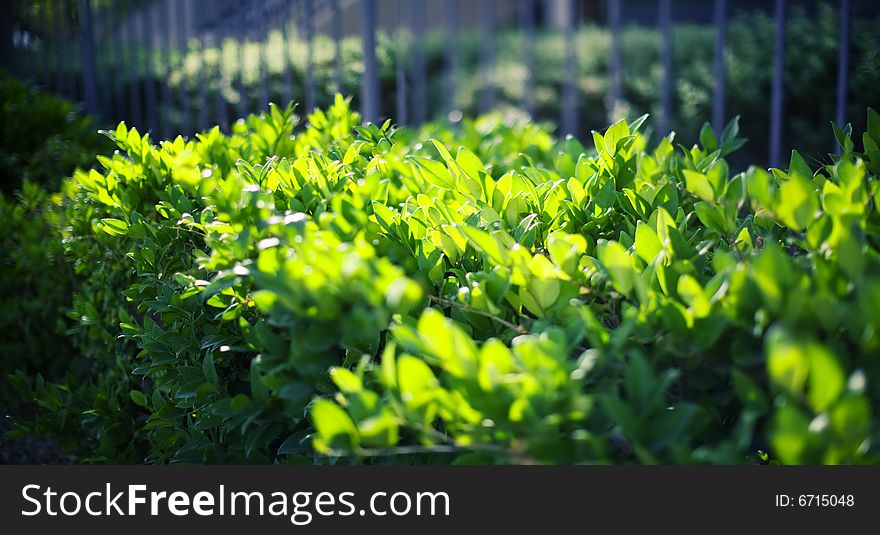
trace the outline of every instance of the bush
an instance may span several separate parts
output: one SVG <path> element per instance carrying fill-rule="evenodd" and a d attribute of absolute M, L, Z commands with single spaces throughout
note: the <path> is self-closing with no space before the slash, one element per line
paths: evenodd
<path fill-rule="evenodd" d="M 25 84 L 0 72 L 0 150 L 0 191 L 9 194 L 20 188 L 23 181 L 28 181 L 45 186 L 51 190 L 57 189 L 62 179 L 70 176 L 76 167 L 87 167 L 92 163 L 97 152 L 106 150 L 107 145 L 101 143 L 89 117 L 82 115 L 73 103 L 33 89 Z"/>
<path fill-rule="evenodd" d="M 719 133 L 704 125 L 698 146 L 675 148 L 669 136 L 652 145 L 638 132 L 643 120 L 615 123 L 585 148 L 575 139 L 554 141 L 543 126 L 499 115 L 464 121 L 456 132 L 434 123 L 416 132 L 360 123 L 339 96 L 332 107 L 314 113 L 296 134 L 293 110 L 276 108 L 236 124 L 228 137 L 217 130 L 158 143 L 121 123 L 110 135 L 122 151 L 100 161 L 104 171 L 78 172 L 68 186 L 62 242 L 80 278 L 71 313 L 90 373 L 50 384 L 19 372 L 9 378 L 24 399 L 35 399 L 43 409 L 17 432 L 55 434 L 85 462 L 308 463 L 578 463 L 876 463 L 880 284 L 878 226 L 880 117 L 871 110 L 861 152 L 856 153 L 851 128 L 836 131 L 842 154 L 815 170 L 795 151 L 788 168 L 731 173 L 725 158 L 743 144 L 736 119 Z"/>
<path fill-rule="evenodd" d="M 0 342 L 0 368 L 3 372 L 3 379 L 0 383 L 0 400 L 9 401 L 12 397 L 4 376 L 19 368 L 30 375 L 41 373 L 52 379 L 61 379 L 76 359 L 77 353 L 64 333 L 68 326 L 64 314 L 70 306 L 70 294 L 75 286 L 72 272 L 64 257 L 64 249 L 57 233 L 61 225 L 63 211 L 61 194 L 50 195 L 34 184 L 25 181 L 17 197 L 8 199 L 0 192 L 0 247 L 4 252 L 0 266 L 4 272 L 0 280 L 0 332 L 5 333 Z"/>

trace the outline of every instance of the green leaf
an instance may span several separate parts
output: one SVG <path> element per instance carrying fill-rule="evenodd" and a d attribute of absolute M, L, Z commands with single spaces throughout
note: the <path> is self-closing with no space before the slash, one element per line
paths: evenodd
<path fill-rule="evenodd" d="M 455 160 L 460 167 L 472 178 L 479 179 L 480 173 L 485 171 L 484 165 L 474 153 L 465 147 L 461 146 Z"/>
<path fill-rule="evenodd" d="M 714 132 L 711 126 L 708 122 L 705 122 L 702 127 L 699 133 L 700 142 L 704 150 L 711 153 L 718 148 L 718 141 Z"/>
<path fill-rule="evenodd" d="M 422 176 L 431 184 L 442 189 L 450 190 L 454 190 L 456 185 L 454 178 L 450 174 L 449 170 L 445 165 L 421 156 L 408 156 L 417 166 L 422 172 Z"/>
<path fill-rule="evenodd" d="M 629 128 L 625 120 L 621 119 L 613 125 L 609 127 L 603 137 L 604 146 L 606 151 L 613 156 L 615 155 L 620 147 L 620 143 L 625 139 L 631 135 Z"/>
<path fill-rule="evenodd" d="M 728 226 L 724 218 L 719 210 L 710 204 L 703 202 L 698 202 L 694 204 L 694 210 L 697 216 L 702 223 L 709 228 L 717 232 L 723 236 L 727 236 L 729 232 Z"/>
<path fill-rule="evenodd" d="M 880 146 L 880 115 L 877 111 L 870 107 L 867 109 L 867 132 L 874 141 Z"/>
<path fill-rule="evenodd" d="M 104 232 L 111 235 L 124 235 L 129 225 L 124 221 L 113 218 L 102 218 L 101 221 L 102 226 L 101 227 Z"/>
<path fill-rule="evenodd" d="M 137 405 L 141 407 L 146 407 L 147 403 L 146 396 L 141 392 L 136 390 L 132 390 L 129 394 L 132 401 Z"/>
<path fill-rule="evenodd" d="M 310 415 L 316 430 L 316 434 L 313 440 L 315 449 L 329 455 L 333 450 L 350 451 L 357 447 L 359 443 L 359 437 L 356 427 L 346 412 L 336 404 L 326 399 L 317 399 L 310 408 Z"/>
<path fill-rule="evenodd" d="M 792 150 L 789 168 L 789 174 L 798 174 L 802 178 L 809 180 L 812 176 L 812 171 L 809 166 L 797 150 Z"/>
<path fill-rule="evenodd" d="M 778 217 L 788 227 L 799 231 L 804 229 L 814 218 L 819 206 L 819 202 L 817 192 L 810 182 L 796 173 L 788 180 L 783 183 L 779 191 L 779 201 L 775 210 Z"/>
<path fill-rule="evenodd" d="M 663 246 L 656 233 L 650 226 L 640 220 L 637 224 L 635 236 L 635 251 L 638 256 L 647 263 L 652 263 L 657 256 L 662 251 Z"/>
<path fill-rule="evenodd" d="M 365 419 L 358 424 L 358 430 L 361 442 L 365 445 L 375 447 L 390 447 L 396 445 L 399 439 L 399 427 L 397 419 L 390 410 L 382 410 L 378 415 Z"/>
<path fill-rule="evenodd" d="M 627 251 L 619 242 L 607 242 L 599 246 L 599 258 L 611 277 L 615 287 L 621 294 L 628 296 L 633 287 L 636 274 L 632 264 L 632 260 Z"/>
<path fill-rule="evenodd" d="M 254 399 L 261 402 L 266 402 L 269 398 L 269 390 L 263 380 L 259 357 L 251 360 L 250 371 L 250 380 L 251 392 Z"/>
<path fill-rule="evenodd" d="M 219 386 L 220 382 L 214 365 L 214 361 L 213 354 L 210 353 L 204 358 L 202 366 L 203 374 L 206 380 L 211 384 L 215 386 Z"/>
<path fill-rule="evenodd" d="M 787 404 L 777 410 L 771 422 L 770 435 L 773 455 L 785 464 L 800 464 L 805 462 L 804 455 L 809 445 L 809 420 L 795 405 Z"/>
<path fill-rule="evenodd" d="M 507 265 L 507 258 L 506 249 L 503 249 L 495 238 L 487 232 L 468 225 L 458 227 L 467 238 L 473 247 L 479 252 L 488 255 L 491 260 L 499 265 Z"/>
<path fill-rule="evenodd" d="M 823 412 L 836 402 L 845 389 L 846 381 L 846 376 L 842 366 L 836 356 L 823 346 L 816 344 L 810 344 L 810 368 L 808 401 L 812 409 L 817 412 Z"/>
<path fill-rule="evenodd" d="M 342 393 L 353 394 L 360 392 L 363 388 L 360 378 L 347 369 L 339 367 L 332 367 L 329 372 L 331 378 Z"/>
<path fill-rule="evenodd" d="M 691 193 L 703 200 L 712 203 L 715 199 L 715 194 L 711 185 L 707 178 L 704 174 L 688 169 L 682 170 L 686 183 L 686 189 Z"/>

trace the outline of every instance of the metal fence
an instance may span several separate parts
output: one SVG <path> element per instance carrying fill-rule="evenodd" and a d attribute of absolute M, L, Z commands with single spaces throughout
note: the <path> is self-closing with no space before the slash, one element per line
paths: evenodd
<path fill-rule="evenodd" d="M 9 0 L 4 4 L 2 58 L 7 70 L 84 104 L 86 111 L 108 120 L 125 119 L 128 123 L 163 135 L 192 132 L 216 123 L 227 129 L 232 119 L 265 107 L 270 100 L 286 100 L 297 89 L 307 110 L 316 103 L 316 89 L 312 66 L 318 32 L 331 40 L 335 56 L 335 88 L 343 89 L 342 38 L 352 30 L 343 28 L 343 20 L 357 21 L 362 47 L 362 70 L 358 72 L 359 104 L 365 121 L 377 121 L 389 115 L 402 124 L 418 124 L 456 110 L 460 61 L 457 41 L 462 23 L 462 4 L 459 0 L 431 1 L 433 11 L 442 3 L 442 21 L 430 20 L 431 26 L 442 29 L 445 41 L 443 66 L 430 68 L 425 61 L 426 0 L 258 0 L 208 3 L 212 16 L 206 19 L 197 0 Z M 524 111 L 534 111 L 535 34 L 545 22 L 538 14 L 549 6 L 566 14 L 559 30 L 566 41 L 563 60 L 565 78 L 559 88 L 560 115 L 557 120 L 562 134 L 584 134 L 586 125 L 578 124 L 578 74 L 575 34 L 579 22 L 578 11 L 597 5 L 611 36 L 606 107 L 608 120 L 615 120 L 622 93 L 623 58 L 621 36 L 622 17 L 634 2 L 615 0 L 588 2 L 573 0 L 476 0 L 467 4 L 469 23 L 480 27 L 479 68 L 487 75 L 478 100 L 481 112 L 495 107 L 498 80 L 492 76 L 496 56 L 495 39 L 499 10 L 516 13 L 503 24 L 516 26 L 523 35 L 522 57 L 527 70 L 521 104 Z M 170 84 L 171 73 L 186 70 L 187 50 L 213 46 L 232 36 L 245 43 L 262 39 L 272 29 L 281 32 L 283 71 L 281 88 L 267 82 L 266 65 L 270 58 L 260 48 L 256 64 L 257 94 L 240 97 L 232 109 L 218 89 L 210 103 L 206 87 L 220 82 L 243 93 L 247 93 L 245 68 L 231 81 L 219 66 L 214 70 L 194 68 L 196 80 Z M 772 0 L 776 29 L 771 95 L 768 156 L 769 165 L 781 164 L 784 98 L 786 0 Z M 661 133 L 669 132 L 673 110 L 674 73 L 672 28 L 674 0 L 656 0 L 656 23 L 660 38 L 660 80 L 657 127 Z M 377 35 L 384 19 L 390 19 L 392 37 L 397 29 L 408 28 L 411 38 L 399 41 L 409 60 L 396 62 L 395 85 L 396 110 L 381 107 Z M 718 130 L 727 119 L 726 100 L 725 40 L 730 8 L 726 0 L 712 0 L 712 22 L 715 32 L 711 123 Z M 839 0 L 840 17 L 836 112 L 835 120 L 842 124 L 845 118 L 849 68 L 851 0 Z M 433 76 L 443 76 L 444 100 L 441 110 L 428 104 L 427 83 Z M 288 42 L 293 31 L 307 43 L 301 57 L 291 54 Z M 305 61 L 305 77 L 295 79 L 290 66 L 292 61 Z M 239 43 L 237 61 L 247 63 L 247 45 Z M 145 71 L 155 74 L 158 82 L 138 81 Z"/>

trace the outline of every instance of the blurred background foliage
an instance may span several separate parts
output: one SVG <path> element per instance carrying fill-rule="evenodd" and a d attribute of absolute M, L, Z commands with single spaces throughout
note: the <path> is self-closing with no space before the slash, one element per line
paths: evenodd
<path fill-rule="evenodd" d="M 136 118 L 146 116 L 146 100 L 126 102 L 126 92 L 160 95 L 157 124 L 145 128 L 166 135 L 186 133 L 189 124 L 204 130 L 217 122 L 228 131 L 228 122 L 273 102 L 306 102 L 307 72 L 313 80 L 316 107 L 328 106 L 337 91 L 353 97 L 353 106 L 358 107 L 363 69 L 361 37 L 353 34 L 341 39 L 341 88 L 336 85 L 336 42 L 326 34 L 316 34 L 310 51 L 303 34 L 291 29 L 286 46 L 282 31 L 268 31 L 263 38 L 225 38 L 217 45 L 208 40 L 190 39 L 186 49 L 164 46 L 148 49 L 132 44 L 123 52 L 114 46 L 97 49 L 97 64 L 112 75 L 100 81 L 111 124 L 121 120 L 138 125 Z M 821 2 L 814 11 L 795 5 L 787 15 L 783 151 L 796 147 L 814 161 L 824 161 L 834 144 L 828 133 L 828 119 L 834 117 L 838 59 L 839 15 L 833 5 Z M 775 23 L 771 16 L 761 11 L 740 12 L 729 21 L 725 57 L 727 73 L 727 115 L 741 114 L 748 145 L 734 157 L 733 164 L 767 162 Z M 459 32 L 456 107 L 464 117 L 478 113 L 481 92 L 490 82 L 495 88 L 497 106 L 503 110 L 521 106 L 528 73 L 524 60 L 524 35 L 520 30 L 499 28 L 495 40 L 493 73 L 481 68 L 482 32 L 471 30 Z M 714 87 L 713 54 L 715 31 L 711 25 L 675 24 L 673 31 L 673 114 L 671 126 L 683 144 L 695 143 L 700 124 L 710 118 Z M 629 24 L 622 30 L 623 97 L 611 119 L 651 113 L 658 117 L 662 71 L 659 59 L 660 33 L 656 28 Z M 579 27 L 576 34 L 578 124 L 583 135 L 609 122 L 607 103 L 611 38 L 608 28 L 593 24 Z M 847 117 L 857 130 L 864 128 L 864 108 L 880 106 L 877 88 L 880 83 L 880 15 L 854 17 L 852 26 Z M 535 40 L 535 119 L 559 124 L 566 43 L 562 31 L 538 30 Z M 406 73 L 413 61 L 410 33 L 406 30 L 377 34 L 381 114 L 398 119 L 397 83 L 398 61 Z M 444 73 L 447 34 L 433 30 L 424 36 L 429 119 L 443 119 L 449 112 L 449 82 Z M 49 68 L 62 86 L 81 87 L 81 67 L 76 59 L 49 54 Z"/>

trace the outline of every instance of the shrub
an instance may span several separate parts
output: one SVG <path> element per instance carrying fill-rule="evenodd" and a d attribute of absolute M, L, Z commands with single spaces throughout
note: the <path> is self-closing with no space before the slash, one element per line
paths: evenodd
<path fill-rule="evenodd" d="M 574 138 L 554 141 L 542 126 L 497 116 L 464 121 L 458 132 L 432 124 L 417 132 L 367 124 L 339 97 L 327 111 L 315 111 L 298 133 L 292 108 L 275 108 L 237 123 L 228 137 L 217 130 L 158 143 L 121 123 L 110 135 L 121 151 L 100 160 L 103 171 L 77 172 L 68 188 L 64 249 L 81 277 L 71 312 L 91 373 L 58 383 L 37 382 L 21 371 L 10 378 L 23 398 L 34 398 L 45 409 L 19 431 L 57 434 L 86 462 L 481 463 L 755 463 L 875 463 L 879 360 L 878 183 L 880 117 L 871 110 L 859 153 L 850 128 L 836 130 L 842 153 L 815 170 L 795 151 L 788 168 L 731 173 L 725 158 L 743 144 L 736 119 L 719 133 L 704 125 L 697 146 L 675 148 L 668 136 L 651 145 L 639 131 L 644 119 L 613 124 L 587 148 Z"/>
<path fill-rule="evenodd" d="M 71 175 L 76 167 L 88 167 L 94 160 L 95 154 L 108 148 L 100 142 L 95 128 L 88 117 L 80 113 L 73 103 L 36 90 L 18 80 L 0 72 L 0 191 L 11 194 L 20 187 L 23 181 L 30 181 L 47 187 L 51 190 L 57 189 L 62 179 Z"/>
<path fill-rule="evenodd" d="M 68 326 L 64 314 L 70 306 L 70 294 L 75 286 L 72 272 L 64 257 L 64 249 L 57 233 L 60 227 L 63 212 L 61 194 L 50 195 L 33 183 L 25 182 L 15 198 L 7 198 L 0 192 L 0 247 L 4 252 L 0 266 L 4 272 L 0 280 L 0 332 L 5 333 L 0 342 L 0 369 L 4 372 L 0 387 L 0 399 L 7 401 L 13 399 L 5 380 L 5 375 L 19 369 L 31 375 L 41 373 L 52 379 L 60 379 L 74 362 L 77 353 L 64 333 Z"/>

